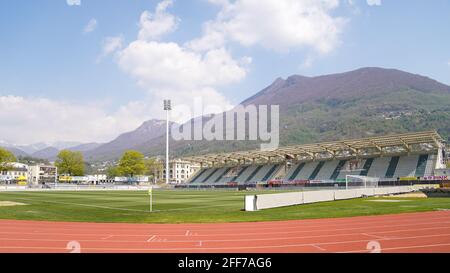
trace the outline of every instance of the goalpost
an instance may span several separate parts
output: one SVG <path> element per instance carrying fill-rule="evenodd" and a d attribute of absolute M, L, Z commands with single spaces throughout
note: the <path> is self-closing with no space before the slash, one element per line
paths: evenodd
<path fill-rule="evenodd" d="M 358 175 L 346 175 L 346 189 L 350 187 L 359 187 L 370 188 L 374 188 L 378 187 L 379 181 L 380 179 L 375 177 L 371 177 Z"/>

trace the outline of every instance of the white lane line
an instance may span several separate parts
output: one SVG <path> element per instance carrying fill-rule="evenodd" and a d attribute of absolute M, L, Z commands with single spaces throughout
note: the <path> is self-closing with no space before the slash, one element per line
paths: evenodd
<path fill-rule="evenodd" d="M 372 234 L 365 233 L 361 233 L 362 235 L 367 236 L 372 238 L 381 239 L 389 239 L 389 237 L 380 236 Z M 384 233 L 382 232 L 375 232 L 378 233 Z M 418 229 L 414 229 L 415 232 Z M 390 230 L 389 232 L 391 232 Z"/>
<path fill-rule="evenodd" d="M 302 236 L 276 237 L 267 236 L 266 238 L 248 238 L 226 239 L 211 239 L 213 240 L 204 239 L 201 241 L 208 242 L 234 242 L 249 241 L 247 242 L 270 240 L 271 237 L 274 240 L 304 239 L 320 238 L 325 237 L 331 237 L 348 236 L 361 235 L 362 233 L 357 232 L 353 233 L 329 234 Z M 75 234 L 53 233 L 39 233 L 41 234 L 18 232 L 8 232 L 7 235 L 41 235 L 64 236 L 99 236 L 99 234 Z M 383 233 L 408 232 L 412 231 L 416 232 L 421 231 L 426 231 L 443 229 L 446 230 L 450 229 L 450 226 L 443 226 L 441 227 L 419 228 L 383 231 L 375 232 L 378 233 Z M 116 234 L 112 236 L 127 237 L 143 237 L 147 235 L 123 234 Z M 187 237 L 182 235 L 170 235 L 158 234 L 158 236 L 165 237 Z M 197 235 L 197 237 L 217 237 L 216 234 L 209 234 L 207 235 Z M 190 242 L 192 241 L 180 240 L 170 240 L 170 242 Z M 139 241 L 125 240 L 117 241 L 118 242 L 141 242 Z M 10 238 L 0 238 L 0 242 L 2 240 L 14 239 L 15 238 Z M 388 239 L 391 237 L 386 237 L 378 236 L 384 239 Z M 240 236 L 249 235 L 247 234 L 237 234 Z M 94 242 L 97 240 L 89 240 Z"/>
<path fill-rule="evenodd" d="M 253 234 L 255 230 L 259 231 L 266 230 L 278 230 L 283 229 L 283 232 L 277 232 L 280 233 L 296 233 L 299 231 L 290 232 L 285 230 L 296 229 L 300 227 L 314 229 L 313 231 L 302 230 L 302 232 L 326 231 L 331 229 L 325 229 L 317 230 L 314 228 L 319 228 L 324 226 L 324 224 L 310 225 L 306 225 L 302 222 L 298 222 L 293 226 L 285 226 L 283 221 L 271 227 L 265 227 L 264 222 L 259 222 L 257 227 L 254 222 L 252 227 L 244 227 L 239 225 L 233 226 L 231 225 L 226 228 L 214 228 L 215 231 L 223 230 L 229 231 L 230 228 L 242 230 L 250 230 L 253 232 L 247 234 Z M 443 220 L 447 220 L 440 223 L 450 223 L 450 217 L 434 217 L 423 222 L 417 222 L 417 219 L 405 219 L 394 221 L 382 221 L 384 225 L 372 225 L 367 228 L 372 228 L 398 226 L 402 225 L 395 224 L 397 225 L 388 224 L 392 222 L 397 223 L 409 222 L 416 221 L 408 225 L 425 225 L 430 224 L 430 221 Z M 353 230 L 366 228 L 372 221 L 366 222 L 368 221 L 357 220 L 358 223 L 364 222 L 364 226 L 356 226 L 351 222 L 338 225 L 338 223 L 333 223 L 333 226 L 338 227 L 342 227 L 339 229 L 334 229 L 331 231 Z M 193 227 L 198 231 L 209 231 L 212 227 L 204 228 L 201 227 L 202 224 L 198 224 Z M 114 230 L 124 231 L 125 228 L 110 228 L 104 227 L 103 230 L 111 232 Z M 58 230 L 78 230 L 79 226 L 71 228 L 69 226 L 66 228 L 58 228 Z M 130 227 L 133 231 L 140 226 L 147 228 L 147 224 L 133 224 L 137 227 Z M 173 226 L 164 227 L 164 230 L 174 230 L 179 227 Z M 16 223 L 9 225 L 10 226 L 14 226 L 14 229 L 25 228 L 29 227 L 21 227 Z M 8 225 L 0 221 L 0 230 Z M 157 227 L 161 224 L 148 224 Z M 352 228 L 342 228 L 344 226 L 348 226 L 349 224 Z M 373 222 L 378 223 L 381 221 L 379 220 Z M 94 224 L 103 225 L 100 223 L 92 223 Z M 204 223 L 207 225 L 211 225 L 211 223 Z M 43 227 L 48 229 L 48 225 Z M 402 226 L 406 226 L 406 224 Z M 223 235 L 229 234 L 227 233 Z"/>
<path fill-rule="evenodd" d="M 397 227 L 407 227 L 411 226 L 415 227 L 423 225 L 427 225 L 442 224 L 446 227 L 416 228 L 412 230 L 421 230 L 443 228 L 447 228 L 450 221 L 440 221 L 438 222 L 429 222 L 421 224 L 411 223 L 412 224 L 389 225 L 384 225 L 365 227 L 350 228 L 334 229 L 310 230 L 285 231 L 273 232 L 256 232 L 259 230 L 256 226 L 253 233 L 235 233 L 235 235 L 243 236 L 250 235 L 265 235 L 288 234 L 295 234 L 323 232 L 327 233 L 339 231 L 351 231 L 360 230 L 387 228 L 391 230 L 385 231 L 373 231 L 370 233 L 390 233 L 397 232 L 396 230 L 392 230 L 392 228 Z M 40 233 L 41 234 L 47 234 L 52 235 L 56 234 L 63 235 L 87 235 L 98 236 L 98 234 L 84 234 L 68 233 L 46 232 Z M 7 231 L 2 231 L 2 227 L 0 225 L 0 234 L 32 234 L 30 233 L 17 231 L 19 228 L 14 228 L 15 232 Z M 196 235 L 199 236 L 229 236 L 231 233 L 221 233 L 217 234 L 208 234 Z M 118 234 L 116 235 L 129 236 L 146 236 L 143 234 Z M 79 228 L 72 228 L 68 229 L 60 228 L 53 228 L 59 231 L 69 230 L 79 230 Z M 270 230 L 276 230 L 285 229 L 281 224 L 278 228 L 274 228 Z M 185 236 L 183 235 L 169 235 L 157 234 L 163 236 Z M 110 233 L 112 233 L 112 230 L 104 230 Z M 122 231 L 124 229 L 116 229 Z M 300 226 L 296 227 L 297 230 Z M 240 228 L 235 228 L 238 230 Z"/>
<path fill-rule="evenodd" d="M 279 230 L 281 226 L 286 233 L 286 229 L 298 229 L 299 225 L 305 228 L 309 228 L 313 229 L 322 227 L 329 224 L 320 223 L 325 219 L 314 219 L 311 224 L 311 220 L 296 220 L 273 222 L 258 222 L 256 227 L 254 223 L 248 223 L 242 222 L 233 224 L 229 223 L 230 226 L 225 228 L 214 228 L 215 231 L 222 230 L 228 231 L 231 228 L 237 228 L 241 231 L 246 230 L 250 230 L 254 231 L 256 228 L 258 231 L 265 230 Z M 445 219 L 445 220 L 450 221 L 450 214 L 445 217 L 430 217 L 423 221 L 423 223 L 417 221 L 417 215 L 414 213 L 407 213 L 409 214 L 393 215 L 384 215 L 384 217 L 394 216 L 401 217 L 401 219 L 383 220 L 384 226 L 398 226 L 389 224 L 392 223 L 401 223 L 413 221 L 413 224 L 417 225 L 428 224 L 432 221 L 441 220 Z M 333 219 L 337 221 L 331 224 L 335 227 L 341 227 L 342 231 L 344 226 L 352 225 L 352 229 L 360 228 L 357 225 L 355 228 L 355 222 L 358 224 L 362 222 L 366 225 L 360 227 L 362 228 L 371 223 L 379 223 L 380 219 L 374 219 L 374 221 L 369 221 L 360 217 L 352 217 L 348 218 L 341 218 Z M 165 224 L 152 223 L 154 224 L 138 223 L 140 224 L 128 224 L 130 225 L 129 229 L 135 230 L 141 228 L 147 228 L 147 226 L 158 227 Z M 10 223 L 6 220 L 0 220 L 0 228 L 8 226 L 14 226 L 14 229 L 23 228 L 29 228 L 27 227 L 20 227 L 21 222 L 17 221 Z M 64 222 L 65 228 L 58 228 L 61 230 L 77 229 L 84 224 L 70 223 Z M 201 227 L 205 224 L 209 226 L 213 223 L 200 223 L 198 224 L 188 224 L 198 231 L 204 230 L 206 231 L 210 230 L 210 227 L 206 228 Z M 94 224 L 102 227 L 103 230 L 119 230 L 119 228 L 113 228 L 106 226 L 101 226 L 108 224 L 96 223 L 87 223 L 93 225 Z M 164 226 L 164 230 L 173 230 L 178 229 L 178 225 L 169 225 Z M 47 229 L 49 225 L 39 225 L 39 222 L 31 222 L 35 228 L 42 226 Z M 121 227 L 121 232 L 127 228 Z M 23 221 L 23 225 L 27 223 L 27 221 Z M 374 225 L 370 227 L 381 227 Z M 448 214 L 446 213 L 438 213 L 441 214 Z M 408 216 L 415 216 L 413 218 Z"/>
<path fill-rule="evenodd" d="M 136 252 L 142 251 L 143 252 L 150 251 L 154 251 L 158 252 L 163 251 L 170 251 L 174 252 L 179 251 L 195 251 L 199 248 L 162 248 L 158 249 L 145 248 L 144 249 L 140 248 L 86 248 L 85 246 L 84 250 L 90 250 L 94 252 L 108 251 L 121 252 L 127 251 Z M 203 251 L 207 252 L 208 250 L 223 251 L 252 249 L 283 248 L 287 248 L 305 246 L 316 247 L 310 244 L 302 244 L 300 245 L 290 245 L 268 246 L 237 247 L 206 248 L 202 248 L 202 252 Z M 431 247 L 450 246 L 450 243 L 443 244 L 435 244 L 412 246 L 398 247 L 384 248 L 384 250 L 398 250 L 403 249 L 426 248 Z M 52 247 L 38 247 L 14 246 L 10 247 L 6 246 L 0 246 L 0 249 L 25 249 L 48 250 L 63 250 L 62 248 Z M 367 248 L 362 250 L 356 250 L 344 252 L 337 252 L 340 253 L 354 253 L 367 252 Z"/>
<path fill-rule="evenodd" d="M 327 250 L 315 244 L 310 245 L 320 250 L 321 251 L 327 251 Z"/>
<path fill-rule="evenodd" d="M 223 249 L 228 249 L 237 248 L 241 249 L 264 248 L 273 248 L 288 247 L 309 246 L 313 246 L 317 248 L 317 246 L 332 245 L 344 244 L 351 243 L 370 242 L 372 239 L 363 239 L 359 240 L 335 241 L 326 242 L 304 243 L 285 245 L 274 245 L 272 244 L 263 246 L 235 247 L 226 247 Z M 377 241 L 411 240 L 412 239 L 427 238 L 442 237 L 446 237 L 450 238 L 450 232 L 445 234 L 423 235 L 403 237 L 390 238 L 380 239 Z M 4 243 L 8 241 L 29 241 L 52 242 L 64 242 L 68 240 L 56 239 L 1 239 Z M 153 235 L 152 237 L 147 240 L 147 242 L 153 242 L 176 243 L 191 243 L 196 241 L 167 241 L 166 239 L 162 240 L 156 240 L 157 235 Z M 142 243 L 142 241 L 110 241 L 110 243 Z M 249 241 L 271 241 L 272 239 L 266 237 L 265 239 L 251 240 L 240 240 L 240 242 Z M 103 242 L 105 241 L 93 240 L 80 240 L 86 242 Z M 301 238 L 285 238 L 290 240 L 301 239 Z M 171 249 L 172 248 L 157 248 L 161 250 Z M 230 240 L 222 240 L 221 242 L 227 242 Z M 202 241 L 203 242 L 216 242 L 214 241 Z M 219 249 L 217 248 L 206 248 L 209 249 Z M 278 239 L 273 239 L 273 240 L 280 240 Z M 186 249 L 184 248 L 178 248 L 181 249 Z"/>

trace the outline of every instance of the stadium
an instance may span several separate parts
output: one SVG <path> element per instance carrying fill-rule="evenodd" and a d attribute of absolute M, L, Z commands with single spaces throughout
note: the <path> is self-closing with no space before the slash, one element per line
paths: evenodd
<path fill-rule="evenodd" d="M 202 167 L 185 184 L 171 186 L 129 186 L 122 185 L 71 187 L 61 185 L 50 188 L 18 190 L 13 188 L 0 188 L 0 243 L 0 252 L 150 252 L 163 253 L 168 252 L 211 253 L 260 252 L 264 253 L 281 252 L 450 252 L 450 240 L 448 229 L 450 199 L 443 197 L 424 198 L 424 192 L 445 185 L 448 179 L 445 175 L 446 143 L 436 131 L 421 132 L 284 147 L 271 151 L 256 150 L 186 157 L 181 160 L 199 163 Z"/>
<path fill-rule="evenodd" d="M 222 154 L 215 154 L 186 158 L 185 160 L 200 163 L 203 167 L 189 182 L 189 187 L 208 187 L 247 186 L 251 187 L 260 186 L 310 186 L 339 185 L 348 181 L 348 177 L 356 179 L 352 184 L 365 182 L 364 177 L 376 178 L 380 185 L 392 185 L 426 183 L 435 183 L 435 169 L 445 169 L 445 145 L 442 138 L 435 132 L 425 132 L 395 135 L 362 139 L 293 146 L 280 148 L 273 151 L 251 151 Z"/>

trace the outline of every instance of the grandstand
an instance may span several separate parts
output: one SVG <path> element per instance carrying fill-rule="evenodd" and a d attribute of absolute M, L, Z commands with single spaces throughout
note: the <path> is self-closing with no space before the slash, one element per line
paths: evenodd
<path fill-rule="evenodd" d="M 412 178 L 419 181 L 421 177 L 434 175 L 434 169 L 443 168 L 445 143 L 440 135 L 435 131 L 392 135 L 377 137 L 282 147 L 272 151 L 263 151 L 257 150 L 196 156 L 184 158 L 184 160 L 200 163 L 202 167 L 188 182 L 191 186 L 200 185 L 210 186 L 229 185 L 244 185 L 267 184 L 274 182 L 285 184 L 300 182 L 328 182 L 345 181 L 346 175 L 376 177 L 383 181 L 397 181 L 406 178 Z"/>

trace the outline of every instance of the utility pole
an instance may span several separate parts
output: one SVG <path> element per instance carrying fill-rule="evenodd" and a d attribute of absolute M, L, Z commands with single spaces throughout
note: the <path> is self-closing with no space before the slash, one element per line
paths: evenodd
<path fill-rule="evenodd" d="M 169 113 L 171 109 L 171 100 L 164 100 L 164 109 L 166 112 L 166 184 L 169 184 Z"/>

